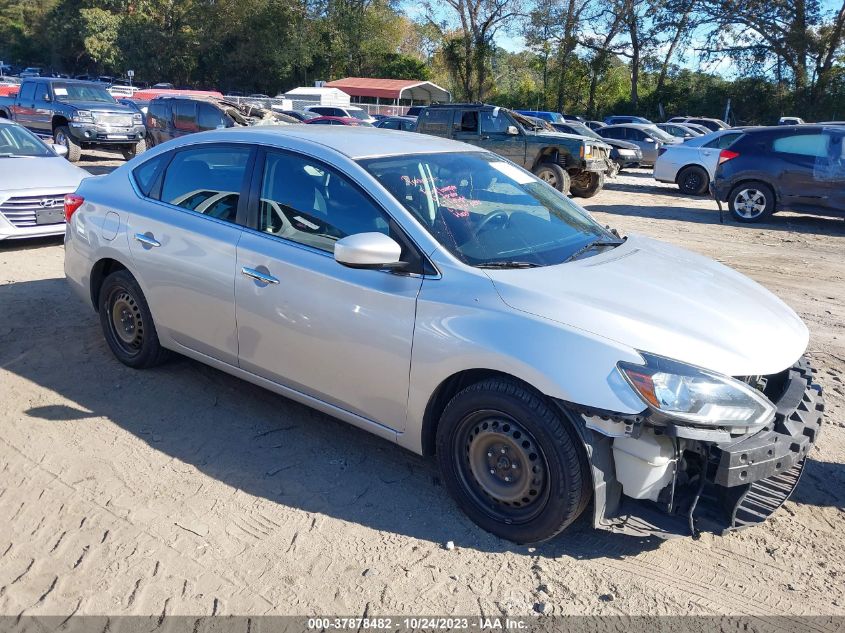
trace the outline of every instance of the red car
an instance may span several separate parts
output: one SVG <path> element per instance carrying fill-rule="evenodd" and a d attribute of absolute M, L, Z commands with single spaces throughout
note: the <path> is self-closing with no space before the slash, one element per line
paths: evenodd
<path fill-rule="evenodd" d="M 357 126 L 374 127 L 369 123 L 353 117 L 323 116 L 319 116 L 302 122 L 306 124 L 329 125 L 338 125 Z"/>

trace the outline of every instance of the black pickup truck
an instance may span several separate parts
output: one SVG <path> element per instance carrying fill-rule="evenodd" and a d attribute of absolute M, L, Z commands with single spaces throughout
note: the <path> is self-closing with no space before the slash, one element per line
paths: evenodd
<path fill-rule="evenodd" d="M 102 84 L 66 79 L 34 77 L 23 81 L 17 94 L 10 97 L 0 97 L 0 117 L 11 119 L 42 137 L 52 136 L 56 144 L 65 146 L 68 150 L 67 157 L 72 163 L 78 161 L 83 149 L 103 148 L 119 150 L 127 160 L 146 149 L 146 132 L 142 115 L 129 107 L 118 103 L 108 92 Z"/>
<path fill-rule="evenodd" d="M 550 131 L 528 118 L 507 109 L 480 103 L 430 105 L 422 112 L 417 121 L 416 132 L 449 138 L 478 146 L 501 155 L 529 170 L 560 191 L 581 197 L 592 197 L 603 188 L 605 173 L 612 170 L 609 160 L 609 148 L 604 142 L 596 142 L 580 136 Z"/>

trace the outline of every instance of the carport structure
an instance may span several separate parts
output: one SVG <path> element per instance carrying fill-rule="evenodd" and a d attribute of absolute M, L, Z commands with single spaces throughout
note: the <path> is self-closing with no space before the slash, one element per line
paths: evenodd
<path fill-rule="evenodd" d="M 325 83 L 326 87 L 337 88 L 350 95 L 357 103 L 374 103 L 378 105 L 423 105 L 435 102 L 451 102 L 451 95 L 449 91 L 429 81 L 349 77 Z"/>

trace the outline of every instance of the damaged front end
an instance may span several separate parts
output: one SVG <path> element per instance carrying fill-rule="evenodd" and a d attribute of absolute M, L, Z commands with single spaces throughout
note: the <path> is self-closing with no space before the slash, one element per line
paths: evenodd
<path fill-rule="evenodd" d="M 689 535 L 697 536 L 702 530 L 722 534 L 761 523 L 787 500 L 797 485 L 808 454 L 818 436 L 824 409 L 821 387 L 813 382 L 813 371 L 807 359 L 802 359 L 789 369 L 769 376 L 737 378 L 766 398 L 766 422 L 758 426 L 736 427 L 722 425 L 710 427 L 675 421 L 652 408 L 638 416 L 617 416 L 608 412 L 580 409 L 585 425 L 580 430 L 591 461 L 594 489 L 594 524 L 597 528 L 640 536 L 649 535 L 667 538 Z"/>

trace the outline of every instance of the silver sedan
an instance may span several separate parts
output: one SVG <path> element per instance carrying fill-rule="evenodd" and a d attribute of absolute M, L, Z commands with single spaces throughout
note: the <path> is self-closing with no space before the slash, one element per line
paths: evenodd
<path fill-rule="evenodd" d="M 21 126 L 0 118 L 0 240 L 16 238 L 29 238 L 63 234 L 65 230 L 64 195 L 74 191 L 83 180 L 91 175 L 87 172 L 69 163 L 61 157 L 67 152 L 64 147 L 47 145 L 33 134 Z"/>
<path fill-rule="evenodd" d="M 67 200 L 66 275 L 76 293 L 98 311 L 105 338 L 116 358 L 132 368 L 150 368 L 174 351 L 282 394 L 422 454 L 435 454 L 448 489 L 473 521 L 497 535 L 519 542 L 544 541 L 570 525 L 592 500 L 595 527 L 666 535 L 741 527 L 764 519 L 789 495 L 816 435 L 824 404 L 803 357 L 809 331 L 791 309 L 756 283 L 713 261 L 643 237 L 621 238 L 553 188 L 498 155 L 440 138 L 374 129 L 289 126 L 200 133 L 159 146 L 102 178 L 88 180 Z"/>

